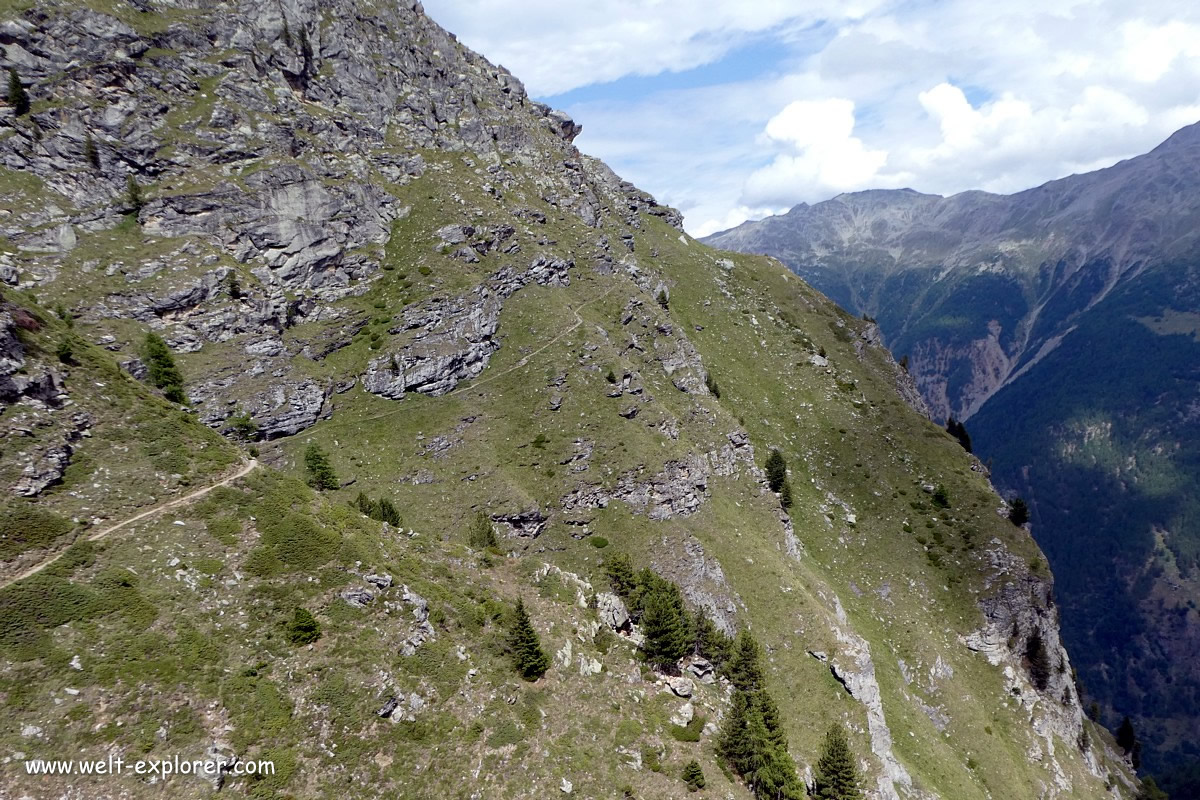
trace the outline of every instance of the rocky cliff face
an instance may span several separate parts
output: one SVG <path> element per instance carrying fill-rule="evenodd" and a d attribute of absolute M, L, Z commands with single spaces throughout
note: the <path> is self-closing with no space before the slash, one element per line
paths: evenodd
<path fill-rule="evenodd" d="M 0 431 L 6 443 L 0 570 L 0 689 L 13 711 L 0 731 L 11 764 L 65 750 L 219 754 L 224 789 L 264 796 L 353 794 L 357 796 L 675 796 L 685 761 L 701 759 L 714 792 L 751 796 L 715 764 L 711 742 L 729 703 L 729 683 L 693 657 L 674 675 L 655 674 L 636 659 L 640 632 L 607 586 L 597 555 L 618 550 L 678 584 L 688 604 L 729 633 L 748 626 L 763 643 L 794 759 L 810 776 L 827 726 L 846 725 L 872 798 L 1093 797 L 1128 786 L 1128 766 L 1081 717 L 1036 544 L 994 512 L 1000 501 L 955 444 L 921 418 L 915 385 L 881 345 L 878 327 L 849 317 L 767 258 L 721 258 L 681 232 L 679 216 L 575 149 L 576 122 L 528 98 L 517 79 L 460 45 L 413 4 L 354 2 L 138 2 L 42 3 L 4 10 L 0 43 L 33 102 L 28 115 L 7 108 L 0 137 L 4 299 L 0 312 Z M 525 599 L 554 667 L 533 686 L 513 674 L 499 624 L 517 597 Z M 159 397 L 141 344 L 147 332 L 162 334 L 183 374 L 185 408 Z M 130 778 L 99 784 L 16 776 L 20 792 L 141 797 L 149 784 Z M 239 481 L 106 532 L 139 508 L 213 484 L 251 446 L 265 465 Z M 301 483 L 308 444 L 323 447 L 341 484 L 316 495 Z M 775 447 L 791 462 L 791 507 L 767 487 L 759 461 Z M 1035 629 L 1060 672 L 1034 687 L 1024 652 Z M 236 780 L 231 765 L 271 755 L 284 767 L 274 779 Z M 387 522 L 360 513 L 359 493 L 393 503 Z M 498 541 L 489 553 L 465 534 L 482 519 Z M 318 641 L 295 628 L 301 609 L 318 619 Z M 182 797 L 210 792 L 210 783 L 172 782 Z M 946 484 L 953 506 L 930 505 L 935 485 Z"/>
<path fill-rule="evenodd" d="M 1184 128 L 1150 153 L 1097 172 L 1073 176 L 1007 197 L 969 191 L 946 199 L 905 190 L 853 193 L 715 235 L 707 241 L 726 248 L 774 255 L 850 311 L 877 317 L 893 353 L 907 357 L 907 366 L 936 420 L 967 419 L 978 452 L 994 463 L 997 482 L 1033 501 L 1037 534 L 1060 578 L 1069 641 L 1081 658 L 1083 680 L 1116 721 L 1132 713 L 1157 741 L 1146 752 L 1156 766 L 1200 755 L 1193 747 L 1200 713 L 1193 703 L 1177 704 L 1179 682 L 1197 685 L 1193 605 L 1198 597 L 1194 481 L 1176 476 L 1194 474 L 1198 446 L 1192 410 L 1200 379 L 1195 370 L 1197 225 L 1200 221 L 1200 124 Z M 1102 443 L 1080 432 L 1097 428 L 1109 431 Z"/>

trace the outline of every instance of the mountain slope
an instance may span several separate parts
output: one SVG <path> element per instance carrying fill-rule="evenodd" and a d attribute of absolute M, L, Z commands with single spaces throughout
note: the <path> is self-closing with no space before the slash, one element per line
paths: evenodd
<path fill-rule="evenodd" d="M 7 443 L 30 408 L 62 425 L 68 409 L 96 402 L 85 366 L 53 365 L 53 342 L 68 326 L 46 309 L 61 305 L 84 352 L 149 413 L 173 420 L 190 436 L 175 483 L 211 484 L 250 447 L 265 466 L 180 511 L 141 520 L 93 544 L 82 540 L 98 507 L 110 521 L 155 501 L 101 489 L 146 480 L 147 465 L 111 452 L 151 450 L 156 441 L 119 419 L 100 419 L 43 488 L 6 506 L 78 518 L 52 538 L 21 541 L 2 574 L 62 551 L 50 568 L 0 591 L 0 688 L 5 700 L 3 785 L 16 796 L 141 796 L 162 791 L 139 776 L 32 776 L 21 766 L 30 758 L 102 758 L 109 754 L 273 762 L 276 774 L 252 778 L 222 772 L 223 792 L 256 796 L 414 797 L 683 796 L 682 766 L 700 760 L 711 793 L 751 796 L 714 753 L 715 730 L 730 707 L 730 686 L 689 660 L 687 684 L 650 669 L 612 601 L 600 560 L 614 551 L 678 584 L 688 605 L 730 633 L 746 626 L 764 647 L 768 683 L 800 773 L 816 763 L 825 729 L 843 723 L 872 797 L 1084 797 L 1131 795 L 1129 767 L 1081 713 L 1042 555 L 1027 534 L 1007 522 L 980 466 L 899 397 L 914 390 L 867 324 L 849 317 L 767 258 L 722 258 L 680 232 L 678 216 L 571 146 L 577 125 L 525 96 L 518 80 L 463 48 L 413 5 L 358 2 L 95 3 L 13 5 L 1 29 L 7 59 L 29 84 L 30 115 L 8 115 L 3 139 L 8 330 L 29 356 L 9 374 L 55 369 L 66 395 L 59 410 L 26 393 L 8 397 L 0 422 Z M 133 379 L 145 332 L 158 331 L 175 353 L 192 413 L 182 412 Z M 509 660 L 506 626 L 516 600 L 523 598 L 552 666 L 537 682 L 522 682 Z M 793 505 L 786 514 L 759 466 L 773 447 L 790 460 Z M 314 443 L 340 479 L 321 492 L 304 485 Z M 359 493 L 393 502 L 401 524 L 369 518 L 355 502 Z M 173 776 L 172 796 L 208 796 L 209 781 Z M 468 536 L 481 513 L 499 541 L 489 550 Z M 21 314 L 45 319 L 45 329 L 21 333 Z"/>
<path fill-rule="evenodd" d="M 1159 764 L 1182 757 L 1200 757 L 1197 658 L 1200 530 L 1197 526 L 1195 396 L 1200 387 L 1196 317 L 1197 232 L 1200 228 L 1200 124 L 1180 130 L 1152 152 L 1097 172 L 1065 178 L 1009 197 L 969 191 L 946 199 L 905 190 L 856 193 L 712 236 L 708 241 L 725 248 L 773 254 L 851 311 L 876 317 L 894 353 L 906 356 L 908 368 L 937 419 L 966 418 L 978 453 L 992 462 L 998 483 L 1031 499 L 1037 535 L 1060 579 L 1068 642 L 1081 659 L 1081 677 L 1116 722 L 1125 712 L 1138 718 Z"/>

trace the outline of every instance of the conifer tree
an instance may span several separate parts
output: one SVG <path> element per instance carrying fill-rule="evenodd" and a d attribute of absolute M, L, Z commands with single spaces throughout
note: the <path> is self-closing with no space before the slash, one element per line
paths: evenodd
<path fill-rule="evenodd" d="M 18 73 L 15 67 L 9 68 L 8 92 L 7 97 L 9 105 L 14 109 L 16 116 L 23 116 L 30 112 L 30 100 Z"/>
<path fill-rule="evenodd" d="M 651 588 L 644 602 L 641 624 L 645 638 L 644 651 L 649 661 L 662 669 L 673 669 L 679 660 L 687 654 L 692 642 L 689 621 L 679 588 L 675 584 L 661 580 Z"/>
<path fill-rule="evenodd" d="M 774 492 L 780 492 L 787 479 L 787 463 L 785 459 L 778 449 L 773 448 L 770 452 L 766 461 L 765 467 L 769 488 Z"/>
<path fill-rule="evenodd" d="M 331 490 L 339 488 L 340 483 L 330 463 L 327 455 L 316 442 L 310 442 L 305 451 L 304 460 L 310 486 L 319 490 Z"/>
<path fill-rule="evenodd" d="M 779 492 L 781 507 L 786 510 L 790 509 L 793 504 L 793 498 L 790 483 L 785 477 L 785 479 Z"/>
<path fill-rule="evenodd" d="M 693 759 L 683 768 L 682 777 L 690 792 L 696 792 L 705 787 L 706 783 L 701 767 L 697 760 Z"/>
<path fill-rule="evenodd" d="M 711 374 L 706 372 L 705 375 L 705 384 L 707 389 L 715 398 L 719 400 L 721 396 L 720 388 L 716 381 Z"/>
<path fill-rule="evenodd" d="M 719 671 L 728 658 L 733 643 L 727 635 L 717 627 L 702 609 L 697 609 L 693 617 L 692 629 L 694 646 L 694 652 L 701 657 L 709 661 Z"/>
<path fill-rule="evenodd" d="M 1039 630 L 1035 628 L 1026 641 L 1026 658 L 1028 662 L 1030 675 L 1035 686 L 1043 692 L 1046 688 L 1052 671 L 1050 657 Z"/>
<path fill-rule="evenodd" d="M 148 332 L 143 342 L 141 355 L 146 364 L 150 381 L 153 385 L 161 390 L 167 399 L 177 403 L 186 404 L 188 400 L 183 389 L 183 378 L 175 363 L 169 347 L 161 337 L 152 332 Z"/>
<path fill-rule="evenodd" d="M 85 159 L 94 170 L 100 170 L 101 166 L 101 162 L 99 152 L 93 139 L 89 131 L 85 137 L 84 148 L 83 152 Z"/>
<path fill-rule="evenodd" d="M 840 725 L 834 724 L 827 733 L 823 745 L 823 750 L 815 770 L 815 796 L 823 800 L 859 800 L 862 796 L 859 785 L 859 778 L 844 730 Z"/>
<path fill-rule="evenodd" d="M 660 289 L 656 298 L 656 302 L 666 311 L 669 307 L 669 298 L 665 289 Z"/>
<path fill-rule="evenodd" d="M 127 176 L 126 188 L 127 202 L 132 208 L 135 214 L 141 210 L 145 205 L 145 197 L 141 186 L 133 174 Z"/>
<path fill-rule="evenodd" d="M 1029 509 L 1027 503 L 1022 498 L 1018 497 L 1012 501 L 1008 516 L 1011 523 L 1019 527 L 1024 525 L 1029 519 Z"/>
<path fill-rule="evenodd" d="M 636 581 L 631 558 L 627 553 L 612 553 L 605 560 L 603 568 L 614 593 L 626 600 L 635 591 Z"/>
<path fill-rule="evenodd" d="M 761 663 L 761 648 L 748 630 L 742 629 L 735 640 L 732 654 L 725 666 L 725 674 L 735 688 L 744 692 L 754 692 L 764 687 L 764 675 Z"/>
<path fill-rule="evenodd" d="M 386 498 L 382 498 L 376 502 L 376 514 L 375 518 L 394 527 L 398 527 L 401 523 L 401 519 L 398 511 L 392 502 Z"/>
<path fill-rule="evenodd" d="M 518 599 L 513 625 L 509 635 L 509 643 L 512 653 L 515 667 L 525 680 L 534 681 L 541 677 L 550 666 L 550 658 L 541 648 L 538 635 L 523 604 L 523 599 Z"/>
<path fill-rule="evenodd" d="M 737 689 L 732 696 L 730 708 L 723 721 L 715 746 L 717 754 L 727 762 L 734 772 L 742 774 L 743 768 L 749 762 L 750 744 L 747 732 L 747 716 L 749 709 L 748 693 Z"/>
<path fill-rule="evenodd" d="M 1116 742 L 1126 754 L 1132 754 L 1139 745 L 1133 725 L 1129 717 L 1125 715 L 1116 733 Z"/>
<path fill-rule="evenodd" d="M 496 547 L 498 543 L 493 526 L 485 513 L 481 512 L 476 515 L 468 533 L 468 541 L 470 546 L 477 550 L 483 550 L 492 547 Z"/>
<path fill-rule="evenodd" d="M 970 454 L 972 451 L 972 444 L 970 436 L 964 424 L 952 416 L 947 419 L 946 430 L 959 441 L 960 445 Z"/>
<path fill-rule="evenodd" d="M 355 507 L 363 514 L 369 517 L 373 517 L 375 509 L 373 501 L 364 492 L 360 491 L 354 502 Z"/>

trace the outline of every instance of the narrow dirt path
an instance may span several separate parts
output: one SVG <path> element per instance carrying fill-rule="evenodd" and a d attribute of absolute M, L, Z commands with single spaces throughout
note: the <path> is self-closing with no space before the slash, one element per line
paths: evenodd
<path fill-rule="evenodd" d="M 166 511 L 186 505 L 204 496 L 216 488 L 227 485 L 247 475 L 259 465 L 257 459 L 251 459 L 234 473 L 212 484 L 148 509 L 114 524 L 81 537 L 76 541 L 98 541 L 119 530 L 137 522 L 157 515 Z M 58 552 L 35 564 L 16 575 L 0 581 L 0 589 L 36 574 L 60 558 L 64 553 Z"/>

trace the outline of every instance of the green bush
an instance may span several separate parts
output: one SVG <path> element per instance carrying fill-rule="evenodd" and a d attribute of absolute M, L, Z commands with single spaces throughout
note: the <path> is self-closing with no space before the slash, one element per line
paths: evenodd
<path fill-rule="evenodd" d="M 704 775 L 700 765 L 695 759 L 691 759 L 684 768 L 682 774 L 682 778 L 688 788 L 689 792 L 696 792 L 705 787 L 706 783 Z"/>
<path fill-rule="evenodd" d="M 58 515 L 33 505 L 22 505 L 14 507 L 0 514 L 0 560 L 8 560 L 28 550 L 49 547 L 60 537 L 71 531 L 74 526 L 70 521 Z"/>
<path fill-rule="evenodd" d="M 672 737 L 681 742 L 690 743 L 699 742 L 707 719 L 704 716 L 697 714 L 692 719 L 687 726 L 670 725 L 670 732 Z"/>
<path fill-rule="evenodd" d="M 303 608 L 296 607 L 292 618 L 285 627 L 286 639 L 294 645 L 301 646 L 314 642 L 321 636 L 320 625 L 310 612 Z"/>
<path fill-rule="evenodd" d="M 601 536 L 593 536 L 588 539 L 590 545 L 598 549 L 603 549 L 609 545 L 609 541 L 605 538 Z"/>
<path fill-rule="evenodd" d="M 490 520 L 486 514 L 479 512 L 475 517 L 468 531 L 468 542 L 470 547 L 477 550 L 481 550 L 498 547 L 498 542 L 494 529 Z"/>

